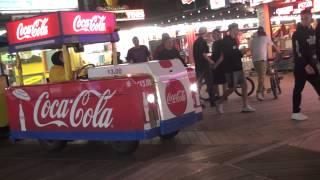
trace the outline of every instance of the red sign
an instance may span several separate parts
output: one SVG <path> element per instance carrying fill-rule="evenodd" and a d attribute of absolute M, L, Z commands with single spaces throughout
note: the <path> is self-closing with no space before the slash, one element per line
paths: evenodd
<path fill-rule="evenodd" d="M 7 23 L 7 28 L 8 38 L 9 44 L 14 44 L 27 42 L 31 41 L 40 40 L 46 39 L 58 36 L 62 33 L 60 33 L 58 15 L 57 13 L 52 13 L 52 14 L 30 18 L 18 21 L 15 21 Z"/>
<path fill-rule="evenodd" d="M 177 116 L 184 114 L 185 111 L 187 106 L 187 99 L 186 92 L 183 85 L 182 84 L 179 80 L 170 80 L 168 83 L 165 91 L 166 95 L 166 101 L 169 108 L 172 113 Z"/>
<path fill-rule="evenodd" d="M 84 12 L 80 13 L 76 12 L 62 12 L 61 15 L 62 20 L 63 34 L 68 35 L 89 34 L 106 34 L 113 33 L 115 29 L 116 24 L 116 20 L 114 14 L 107 12 L 103 12 L 99 13 L 95 12 Z"/>
<path fill-rule="evenodd" d="M 10 88 L 7 94 L 11 130 L 24 132 L 31 131 L 44 132 L 48 131 L 55 132 L 112 132 L 144 130 L 145 118 L 145 113 L 143 105 L 143 99 L 142 92 L 145 88 L 135 82 L 146 81 L 151 81 L 151 78 L 145 76 L 134 79 L 136 77 L 131 78 L 82 82 L 72 82 L 68 83 L 44 85 Z"/>

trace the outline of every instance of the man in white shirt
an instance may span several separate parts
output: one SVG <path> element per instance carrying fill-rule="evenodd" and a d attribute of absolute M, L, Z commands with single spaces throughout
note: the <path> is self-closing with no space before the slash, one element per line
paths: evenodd
<path fill-rule="evenodd" d="M 262 101 L 263 99 L 264 101 L 263 93 L 264 95 L 264 81 L 266 73 L 267 68 L 267 56 L 268 46 L 273 46 L 279 53 L 279 50 L 274 44 L 270 38 L 266 34 L 263 28 L 264 27 L 259 27 L 257 32 L 253 37 L 252 41 L 251 41 L 249 46 L 251 50 L 253 62 L 256 71 L 258 76 L 258 86 L 256 94 L 258 100 Z"/>

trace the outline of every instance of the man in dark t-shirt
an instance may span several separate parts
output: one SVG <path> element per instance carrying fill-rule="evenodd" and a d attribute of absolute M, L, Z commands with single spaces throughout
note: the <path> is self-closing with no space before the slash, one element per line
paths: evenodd
<path fill-rule="evenodd" d="M 214 96 L 212 80 L 212 75 L 211 71 L 210 66 L 214 64 L 214 61 L 207 55 L 209 52 L 209 48 L 206 41 L 205 41 L 204 37 L 207 33 L 207 29 L 205 27 L 201 27 L 199 30 L 199 35 L 198 39 L 194 42 L 193 47 L 193 54 L 195 62 L 195 67 L 196 75 L 198 79 L 198 81 L 200 77 L 204 76 L 207 86 L 207 90 L 209 95 L 210 101 L 210 105 L 213 106 L 214 104 Z"/>
<path fill-rule="evenodd" d="M 225 64 L 223 61 L 217 68 L 213 70 L 212 75 L 213 73 L 213 88 L 216 95 L 219 96 L 219 85 L 223 85 L 223 94 L 225 94 L 226 88 L 225 69 Z M 215 29 L 212 33 L 212 37 L 214 41 L 212 45 L 212 58 L 214 62 L 218 62 L 220 58 L 223 58 L 222 53 L 222 45 L 221 32 L 217 29 Z"/>
<path fill-rule="evenodd" d="M 129 63 L 133 63 L 148 62 L 146 61 L 150 60 L 150 53 L 148 49 L 145 45 L 139 45 L 139 39 L 137 37 L 133 37 L 132 41 L 134 45 L 135 46 L 128 50 L 127 56 L 126 58 Z"/>
<path fill-rule="evenodd" d="M 244 71 L 243 73 L 242 62 L 242 52 L 239 50 L 237 41 L 238 33 L 239 33 L 238 24 L 234 23 L 233 23 L 229 25 L 229 33 L 230 35 L 225 36 L 222 42 L 222 52 L 223 58 L 222 58 L 215 64 L 215 68 L 219 67 L 219 66 L 223 62 L 225 66 L 226 78 L 229 88 L 224 95 L 224 96 L 217 101 L 217 108 L 218 112 L 222 113 L 222 102 L 236 89 L 237 85 L 241 85 L 242 91 L 242 95 L 243 103 L 242 112 L 253 112 L 256 110 L 248 104 L 247 91 L 247 86 Z"/>
<path fill-rule="evenodd" d="M 186 63 L 185 63 L 183 58 L 181 57 L 179 52 L 174 46 L 171 38 L 170 37 L 166 37 L 162 40 L 163 42 L 163 49 L 160 50 L 157 55 L 158 56 L 158 60 L 164 60 L 175 59 L 179 59 L 185 67 L 187 67 Z"/>

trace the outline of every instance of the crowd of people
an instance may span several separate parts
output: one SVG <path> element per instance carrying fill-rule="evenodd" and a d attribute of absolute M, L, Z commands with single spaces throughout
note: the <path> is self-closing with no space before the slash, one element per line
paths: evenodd
<path fill-rule="evenodd" d="M 206 32 L 206 28 L 200 28 L 198 38 L 194 44 L 194 57 L 197 77 L 204 76 L 207 86 L 211 106 L 216 106 L 217 113 L 223 113 L 223 109 L 222 102 L 235 90 L 236 86 L 240 85 L 242 92 L 242 112 L 253 112 L 256 110 L 248 104 L 246 80 L 241 61 L 244 51 L 239 49 L 239 45 L 237 39 L 239 31 L 237 23 L 229 24 L 228 33 L 222 40 L 220 31 L 215 29 L 212 33 L 214 41 L 212 48 L 212 56 L 208 58 L 208 46 L 203 37 Z M 311 84 L 317 93 L 320 101 L 320 77 L 319 73 L 320 49 L 320 19 L 315 30 L 311 25 L 313 20 L 311 11 L 307 9 L 301 12 L 301 23 L 297 23 L 297 29 L 294 33 L 292 39 L 294 63 L 294 88 L 292 98 L 292 111 L 291 120 L 306 120 L 308 117 L 302 113 L 300 108 L 301 102 L 301 94 L 307 81 Z M 273 46 L 274 50 L 280 53 L 280 50 L 265 33 L 263 27 L 259 27 L 257 31 L 253 36 L 249 44 L 249 49 L 251 52 L 253 64 L 258 77 L 258 86 L 256 94 L 257 100 L 263 101 L 265 92 L 264 81 L 266 73 L 268 56 L 267 57 L 268 46 Z M 223 95 L 217 98 L 217 85 L 224 85 Z"/>
<path fill-rule="evenodd" d="M 223 113 L 223 103 L 232 92 L 240 85 L 242 92 L 242 105 L 241 112 L 255 112 L 255 108 L 249 105 L 248 100 L 246 79 L 242 64 L 242 59 L 245 49 L 239 49 L 238 35 L 239 31 L 238 24 L 233 23 L 228 26 L 228 33 L 223 37 L 221 32 L 217 29 L 212 32 L 213 43 L 211 57 L 209 54 L 209 47 L 205 37 L 208 35 L 206 27 L 201 27 L 197 38 L 193 45 L 193 53 L 195 65 L 195 70 L 197 78 L 204 77 L 209 95 L 210 105 L 216 107 L 218 113 Z M 319 72 L 320 48 L 320 19 L 315 30 L 311 25 L 313 20 L 311 11 L 307 9 L 301 12 L 301 23 L 297 23 L 297 29 L 294 33 L 292 39 L 294 62 L 295 62 L 294 71 L 294 87 L 292 99 L 293 105 L 291 119 L 296 120 L 306 120 L 308 117 L 302 113 L 300 108 L 301 102 L 301 94 L 307 81 L 311 84 L 317 93 L 320 101 L 320 77 Z M 180 59 L 183 65 L 187 66 L 184 60 L 180 55 L 179 51 L 175 47 L 170 35 L 164 32 L 161 43 L 156 49 L 152 56 L 146 45 L 140 45 L 138 37 L 133 37 L 132 41 L 134 46 L 127 53 L 127 62 L 132 63 L 146 62 L 152 59 L 162 60 L 175 59 Z M 260 26 L 249 44 L 249 50 L 251 51 L 253 64 L 258 76 L 258 87 L 256 93 L 257 100 L 263 101 L 265 89 L 264 82 L 267 66 L 267 52 L 268 46 L 273 46 L 275 50 L 279 53 L 279 49 L 266 34 L 263 28 Z M 53 66 L 50 72 L 50 82 L 59 82 L 64 81 L 62 74 L 64 74 L 62 52 L 58 51 L 52 57 Z M 223 85 L 223 94 L 219 97 L 218 86 Z M 120 55 L 118 53 L 118 60 Z"/>

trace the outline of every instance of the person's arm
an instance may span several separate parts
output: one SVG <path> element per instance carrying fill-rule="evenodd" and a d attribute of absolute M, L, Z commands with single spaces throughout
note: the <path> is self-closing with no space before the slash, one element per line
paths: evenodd
<path fill-rule="evenodd" d="M 151 55 L 149 49 L 145 46 L 144 45 L 145 48 L 147 57 L 147 61 L 151 61 Z"/>
<path fill-rule="evenodd" d="M 210 64 L 214 64 L 214 61 L 208 56 L 209 50 L 209 49 L 208 45 L 204 42 L 205 43 L 201 46 L 204 46 L 200 49 L 202 49 L 202 54 L 203 58 L 207 60 L 209 63 Z"/>
<path fill-rule="evenodd" d="M 267 38 L 268 42 L 268 45 L 272 46 L 277 52 L 277 53 L 281 53 L 280 48 L 273 43 L 275 42 L 272 41 L 270 37 Z"/>
<path fill-rule="evenodd" d="M 214 65 L 214 69 L 215 69 L 223 62 L 224 58 L 224 54 L 222 52 L 219 58 Z"/>

